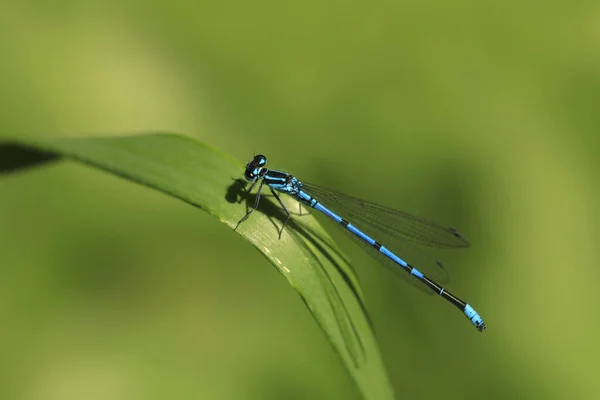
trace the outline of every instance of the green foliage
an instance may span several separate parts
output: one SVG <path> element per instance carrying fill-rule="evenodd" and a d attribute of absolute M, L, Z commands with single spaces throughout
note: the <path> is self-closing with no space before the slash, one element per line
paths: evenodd
<path fill-rule="evenodd" d="M 339 356 L 365 399 L 393 399 L 392 390 L 364 307 L 361 290 L 355 273 L 333 242 L 311 215 L 299 210 L 279 239 L 278 230 L 281 225 L 283 212 L 265 195 L 258 210 L 236 230 L 267 258 L 284 276 L 301 297 Z M 207 145 L 182 136 L 167 133 L 125 137 L 70 139 L 22 139 L 0 143 L 0 172 L 6 173 L 64 158 L 95 167 L 168 194 L 204 210 L 233 229 L 246 211 L 245 205 L 253 204 L 255 197 L 246 193 L 244 182 L 239 179 L 242 165 L 233 158 Z M 292 199 L 283 199 L 289 202 L 289 209 L 294 210 L 296 205 Z"/>

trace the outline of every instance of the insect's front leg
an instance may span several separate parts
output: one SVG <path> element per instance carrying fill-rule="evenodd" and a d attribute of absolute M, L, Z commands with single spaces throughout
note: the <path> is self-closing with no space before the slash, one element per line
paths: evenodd
<path fill-rule="evenodd" d="M 235 232 L 241 223 L 242 222 L 246 220 L 254 210 L 258 207 L 260 200 L 261 191 L 265 180 L 261 180 L 261 182 L 258 188 L 258 189 L 255 201 L 253 208 L 249 210 L 243 218 L 239 220 L 234 229 Z M 257 181 L 253 182 L 253 183 L 248 191 L 248 193 L 250 193 L 257 182 Z"/>

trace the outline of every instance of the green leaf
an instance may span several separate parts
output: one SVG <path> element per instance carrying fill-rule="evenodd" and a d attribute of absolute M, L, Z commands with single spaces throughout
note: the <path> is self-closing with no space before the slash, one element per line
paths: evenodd
<path fill-rule="evenodd" d="M 235 231 L 262 253 L 284 276 L 301 297 L 339 356 L 365 399 L 390 399 L 394 397 L 364 306 L 357 276 L 345 258 L 323 229 L 310 214 L 293 215 L 279 240 L 278 232 L 284 215 L 279 205 L 274 203 L 271 196 L 262 196 L 258 210 Z M 243 171 L 243 163 L 207 145 L 183 136 L 168 134 L 151 134 L 138 136 L 73 139 L 22 139 L 0 142 L 0 173 L 14 172 L 24 168 L 65 158 L 93 166 L 169 194 L 206 211 L 233 229 L 246 212 L 248 204 L 253 204 L 255 195 L 247 195 L 239 178 Z M 288 196 L 281 196 L 289 210 L 298 210 L 298 203 Z"/>

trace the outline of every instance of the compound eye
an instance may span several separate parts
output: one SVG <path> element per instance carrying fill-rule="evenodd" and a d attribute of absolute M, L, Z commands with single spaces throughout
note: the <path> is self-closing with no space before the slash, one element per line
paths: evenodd
<path fill-rule="evenodd" d="M 256 179 L 256 175 L 251 171 L 246 171 L 244 175 L 245 175 L 246 180 L 250 181 L 254 181 Z"/>
<path fill-rule="evenodd" d="M 255 165 L 261 166 L 261 167 L 265 165 L 267 161 L 266 157 L 263 155 L 256 155 L 254 158 L 253 162 L 257 164 Z"/>

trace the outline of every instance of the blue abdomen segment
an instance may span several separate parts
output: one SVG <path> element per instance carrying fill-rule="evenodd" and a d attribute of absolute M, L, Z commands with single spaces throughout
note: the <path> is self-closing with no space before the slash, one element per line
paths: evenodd
<path fill-rule="evenodd" d="M 313 207 L 319 211 L 322 212 L 337 223 L 341 223 L 342 222 L 342 218 L 338 215 L 322 205 L 318 202 L 317 201 Z"/>
<path fill-rule="evenodd" d="M 468 304 L 466 304 L 464 311 L 464 313 L 467 317 L 479 331 L 483 331 L 486 327 L 484 322 L 483 320 L 475 310 Z"/>
<path fill-rule="evenodd" d="M 346 227 L 349 231 L 353 233 L 369 244 L 373 246 L 375 244 L 375 240 L 368 236 L 351 224 L 348 224 Z"/>

